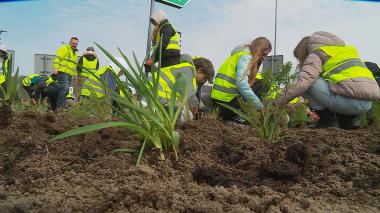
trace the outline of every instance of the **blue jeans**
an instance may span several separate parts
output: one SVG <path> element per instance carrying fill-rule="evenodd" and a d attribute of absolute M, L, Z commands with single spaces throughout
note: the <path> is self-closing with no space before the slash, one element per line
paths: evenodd
<path fill-rule="evenodd" d="M 367 101 L 349 98 L 335 94 L 330 91 L 328 82 L 322 78 L 320 76 L 316 81 L 303 96 L 305 98 L 309 100 L 309 105 L 311 109 L 318 110 L 328 109 L 333 112 L 346 115 L 359 115 L 366 112 L 370 110 L 372 106 L 372 101 Z"/>
<path fill-rule="evenodd" d="M 72 80 L 72 76 L 66 73 L 62 72 L 58 72 L 57 79 L 57 85 L 59 89 L 58 91 L 57 98 L 57 108 L 63 108 L 65 105 L 66 101 L 66 97 L 69 91 L 69 88 Z"/>

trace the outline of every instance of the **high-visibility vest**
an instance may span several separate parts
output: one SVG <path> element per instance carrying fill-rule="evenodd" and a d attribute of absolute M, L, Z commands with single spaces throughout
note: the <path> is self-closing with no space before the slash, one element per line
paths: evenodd
<path fill-rule="evenodd" d="M 73 51 L 72 47 L 68 44 L 64 44 L 66 45 L 61 46 L 57 52 L 55 59 L 54 57 L 53 69 L 66 73 L 72 76 L 76 76 L 76 69 L 78 58 L 78 56 L 77 51 Z"/>
<path fill-rule="evenodd" d="M 86 57 L 83 57 L 83 62 L 82 66 L 83 66 L 81 74 L 81 76 L 89 78 L 88 77 L 92 74 L 89 72 L 96 73 L 96 67 L 98 63 L 98 58 L 94 58 L 96 59 L 92 61 L 87 60 Z"/>
<path fill-rule="evenodd" d="M 40 75 L 38 74 L 33 74 L 26 76 L 22 81 L 22 85 L 25 86 L 31 86 L 32 82 L 32 79 L 36 77 L 39 78 L 40 78 Z"/>
<path fill-rule="evenodd" d="M 179 41 L 179 35 L 176 31 L 174 27 L 168 22 L 164 24 L 159 28 L 157 37 L 156 38 L 156 44 L 159 45 L 159 43 L 161 40 L 161 34 L 160 32 L 163 27 L 167 25 L 171 25 L 175 31 L 175 33 L 170 39 L 170 41 L 166 49 L 167 50 L 180 50 Z"/>
<path fill-rule="evenodd" d="M 3 62 L 2 73 L 0 73 L 0 84 L 3 84 L 5 82 L 6 78 L 6 76 L 9 70 L 8 71 L 9 67 L 9 59 L 7 59 Z"/>
<path fill-rule="evenodd" d="M 95 96 L 99 98 L 104 97 L 105 93 L 105 91 L 102 84 L 95 76 L 91 75 L 89 75 L 89 76 L 86 81 L 85 81 L 81 90 L 81 96 L 86 96 L 88 97 L 94 94 Z M 110 66 L 106 66 L 100 69 L 96 72 L 96 76 L 99 78 L 108 70 L 112 70 L 112 67 Z"/>
<path fill-rule="evenodd" d="M 163 68 L 161 68 L 160 75 L 160 77 L 158 81 L 159 85 L 158 86 L 158 96 L 167 101 L 171 99 L 172 91 L 175 85 L 177 80 L 174 74 L 176 74 L 173 72 L 176 72 L 184 74 L 189 74 L 189 75 L 192 79 L 192 85 L 191 89 L 195 92 L 197 88 L 196 79 L 196 70 L 193 64 L 192 64 L 188 62 L 182 62 L 182 63 L 175 65 Z M 153 84 L 153 79 L 157 78 L 158 73 L 156 72 L 151 72 L 148 77 L 151 83 Z M 178 99 L 182 96 L 181 95 L 179 92 L 176 94 Z M 154 75 L 154 78 L 153 77 L 152 75 Z M 189 72 L 191 73 L 186 73 Z"/>
<path fill-rule="evenodd" d="M 317 48 L 322 51 L 330 57 L 327 61 L 323 64 L 322 69 L 323 70 L 321 76 L 326 80 L 333 83 L 337 84 L 342 81 L 350 79 L 360 78 L 364 78 L 375 79 L 372 73 L 360 59 L 359 55 L 355 47 L 351 46 L 325 46 Z"/>
<path fill-rule="evenodd" d="M 214 99 L 226 102 L 229 102 L 238 96 L 239 92 L 236 83 L 236 69 L 239 59 L 242 55 L 250 55 L 250 53 L 248 52 L 243 51 L 239 51 L 228 58 L 221 66 L 218 71 L 218 73 L 215 78 L 211 93 L 211 97 Z"/>

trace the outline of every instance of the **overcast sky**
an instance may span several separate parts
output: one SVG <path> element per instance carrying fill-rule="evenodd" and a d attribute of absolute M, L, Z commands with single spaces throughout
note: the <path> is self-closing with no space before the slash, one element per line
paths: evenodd
<path fill-rule="evenodd" d="M 115 54 L 118 46 L 130 56 L 134 50 L 141 60 L 145 53 L 150 0 L 37 0 L 8 3 L 0 3 L 0 28 L 9 31 L 1 35 L 2 41 L 8 48 L 16 51 L 16 66 L 20 67 L 21 73 L 26 74 L 34 72 L 34 54 L 39 53 L 54 54 L 62 42 L 67 42 L 71 36 L 76 36 L 80 39 L 78 48 L 81 54 L 88 46 L 94 46 L 93 41 L 97 42 Z M 192 0 L 186 8 L 179 10 L 156 3 L 156 7 L 165 10 L 171 23 L 182 33 L 182 52 L 198 56 L 204 56 L 212 60 L 216 69 L 229 56 L 232 49 L 243 42 L 247 42 L 258 36 L 267 36 L 274 44 L 274 10 L 275 0 Z M 320 30 L 332 32 L 341 37 L 346 43 L 357 47 L 362 58 L 380 63 L 380 54 L 378 50 L 380 46 L 380 4 L 360 1 L 356 2 L 345 0 L 279 0 L 277 54 L 283 54 L 286 61 L 295 61 L 292 55 L 292 51 L 301 38 Z M 110 61 L 97 49 L 101 59 L 101 66 L 107 65 Z"/>

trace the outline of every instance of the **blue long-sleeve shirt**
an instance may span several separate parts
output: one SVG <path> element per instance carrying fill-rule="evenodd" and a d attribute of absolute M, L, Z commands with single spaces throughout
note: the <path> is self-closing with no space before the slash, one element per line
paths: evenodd
<path fill-rule="evenodd" d="M 236 69 L 236 84 L 239 91 L 244 100 L 248 101 L 252 101 L 256 108 L 256 109 L 260 110 L 264 107 L 257 95 L 254 93 L 249 84 L 248 80 L 248 76 L 244 76 L 243 80 L 242 78 L 243 76 L 245 71 L 249 64 L 252 58 L 251 55 L 241 55 L 239 59 Z"/>

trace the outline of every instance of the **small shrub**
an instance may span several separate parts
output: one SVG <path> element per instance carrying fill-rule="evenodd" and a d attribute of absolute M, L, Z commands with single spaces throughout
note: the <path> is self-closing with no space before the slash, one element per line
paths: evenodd
<path fill-rule="evenodd" d="M 309 118 L 307 114 L 306 113 L 306 108 L 308 107 L 303 104 L 296 104 L 294 108 L 289 110 L 290 123 L 289 124 L 290 127 L 298 128 L 305 128 L 307 123 L 309 120 Z"/>
<path fill-rule="evenodd" d="M 112 107 L 108 98 L 105 97 L 99 98 L 90 95 L 89 99 L 84 99 L 77 103 L 73 105 L 68 112 L 72 117 L 82 119 L 80 118 L 92 117 L 96 117 L 102 119 L 106 119 L 110 117 L 112 111 Z"/>

